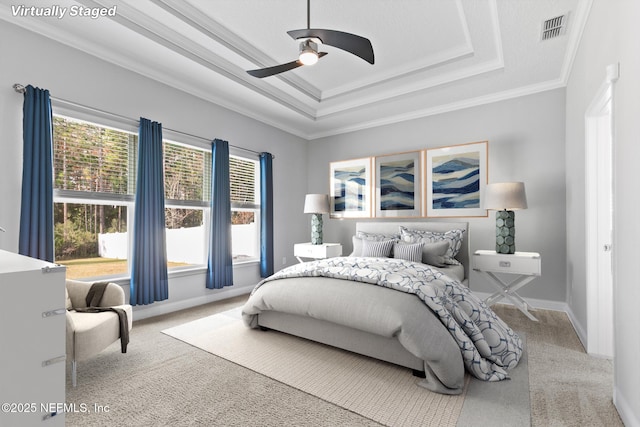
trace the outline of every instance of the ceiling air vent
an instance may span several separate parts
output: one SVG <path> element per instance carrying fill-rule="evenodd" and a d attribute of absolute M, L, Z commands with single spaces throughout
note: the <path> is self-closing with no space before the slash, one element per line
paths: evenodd
<path fill-rule="evenodd" d="M 564 34 L 565 33 L 568 14 L 564 14 L 547 20 L 543 22 L 541 39 L 542 41 L 554 38 Z"/>

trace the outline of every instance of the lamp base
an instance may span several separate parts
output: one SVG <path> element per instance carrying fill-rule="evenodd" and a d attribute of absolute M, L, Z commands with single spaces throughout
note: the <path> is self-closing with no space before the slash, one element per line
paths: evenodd
<path fill-rule="evenodd" d="M 504 254 L 513 254 L 516 252 L 515 243 L 515 211 L 503 210 L 501 211 L 496 211 L 496 252 Z"/>
<path fill-rule="evenodd" d="M 323 223 L 322 214 L 312 214 L 311 221 L 311 244 L 318 245 L 323 244 Z"/>

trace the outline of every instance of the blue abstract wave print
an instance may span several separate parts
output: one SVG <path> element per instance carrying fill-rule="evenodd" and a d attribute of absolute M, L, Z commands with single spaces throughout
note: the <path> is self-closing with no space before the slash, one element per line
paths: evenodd
<path fill-rule="evenodd" d="M 367 185 L 366 178 L 366 169 L 362 167 L 345 167 L 347 168 L 335 169 L 334 174 L 335 187 L 334 190 L 334 209 L 336 212 L 355 211 L 365 211 L 365 190 Z"/>
<path fill-rule="evenodd" d="M 415 206 L 414 198 L 415 186 L 414 182 L 415 178 L 415 171 L 414 160 L 409 160 L 393 161 L 380 164 L 380 210 L 413 210 Z"/>
<path fill-rule="evenodd" d="M 433 209 L 480 208 L 480 202 L 479 192 L 480 186 L 480 166 L 479 153 L 475 152 L 471 152 L 452 155 L 434 157 L 432 163 L 432 185 L 433 201 L 432 205 Z"/>

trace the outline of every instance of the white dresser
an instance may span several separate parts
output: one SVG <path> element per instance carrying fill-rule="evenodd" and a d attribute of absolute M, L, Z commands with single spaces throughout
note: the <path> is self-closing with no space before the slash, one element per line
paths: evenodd
<path fill-rule="evenodd" d="M 65 426 L 65 380 L 66 326 L 65 293 L 65 268 L 51 263 L 0 250 L 0 339 L 2 343 L 0 348 L 0 426 Z"/>

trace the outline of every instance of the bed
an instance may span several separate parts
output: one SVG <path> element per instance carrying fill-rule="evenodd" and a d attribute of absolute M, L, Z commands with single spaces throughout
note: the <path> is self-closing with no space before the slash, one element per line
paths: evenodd
<path fill-rule="evenodd" d="M 353 237 L 353 250 L 349 256 L 309 262 L 286 268 L 259 283 L 242 309 L 243 320 L 249 328 L 272 329 L 354 352 L 412 369 L 416 375 L 422 377 L 418 385 L 442 394 L 459 394 L 463 389 L 465 368 L 478 378 L 491 381 L 508 378 L 507 370 L 516 365 L 522 350 L 520 338 L 486 306 L 468 290 L 469 256 L 469 230 L 466 222 L 384 222 L 371 221 L 356 223 L 356 233 Z M 385 252 L 388 246 L 392 247 L 391 253 Z M 433 262 L 437 267 L 424 263 Z"/>

